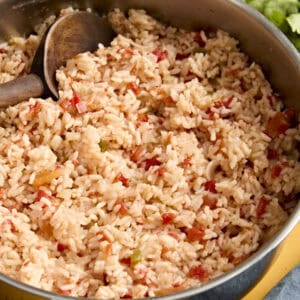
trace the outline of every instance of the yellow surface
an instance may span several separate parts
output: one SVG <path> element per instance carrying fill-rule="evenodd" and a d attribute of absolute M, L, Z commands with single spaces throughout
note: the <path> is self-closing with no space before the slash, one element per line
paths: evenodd
<path fill-rule="evenodd" d="M 262 277 L 257 283 L 241 300 L 259 300 L 263 299 L 270 290 L 292 269 L 298 264 L 300 263 L 300 222 L 280 246 L 272 258 L 270 263 L 268 267 Z M 26 294 L 7 285 L 1 282 L 0 283 L 0 300 L 41 300 L 42 298 Z"/>
<path fill-rule="evenodd" d="M 276 251 L 262 277 L 256 284 L 241 300 L 259 300 L 263 299 L 274 286 L 291 270 L 300 263 L 300 222 L 295 228 L 289 235 Z"/>

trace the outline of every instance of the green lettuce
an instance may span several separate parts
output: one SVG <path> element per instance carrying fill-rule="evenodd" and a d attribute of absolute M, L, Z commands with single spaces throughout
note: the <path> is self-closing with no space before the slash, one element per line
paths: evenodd
<path fill-rule="evenodd" d="M 263 14 L 276 26 L 283 31 L 296 47 L 300 52 L 300 14 L 299 10 L 300 6 L 300 0 L 246 0 L 245 2 L 252 6 Z"/>

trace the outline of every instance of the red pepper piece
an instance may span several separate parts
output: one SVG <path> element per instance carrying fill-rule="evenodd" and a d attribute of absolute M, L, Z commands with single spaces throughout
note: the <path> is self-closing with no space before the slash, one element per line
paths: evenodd
<path fill-rule="evenodd" d="M 37 200 L 40 201 L 42 197 L 43 198 L 44 197 L 45 198 L 49 198 L 50 197 L 45 191 L 41 190 L 39 190 L 37 194 Z"/>
<path fill-rule="evenodd" d="M 288 117 L 283 113 L 281 112 L 279 112 L 269 119 L 266 126 L 266 130 L 267 134 L 273 138 L 275 138 L 284 133 L 290 128 L 290 125 Z"/>
<path fill-rule="evenodd" d="M 128 178 L 124 177 L 121 173 L 117 178 L 117 181 L 119 181 L 124 185 L 122 186 L 128 187 L 129 185 Z"/>
<path fill-rule="evenodd" d="M 129 257 L 124 258 L 120 259 L 120 262 L 129 266 L 131 265 L 131 258 Z"/>
<path fill-rule="evenodd" d="M 36 116 L 41 110 L 41 104 L 38 102 L 37 102 L 33 105 L 29 105 L 30 114 L 34 116 Z"/>
<path fill-rule="evenodd" d="M 188 277 L 202 281 L 208 278 L 208 271 L 204 269 L 201 265 L 199 265 L 191 268 L 188 273 Z"/>
<path fill-rule="evenodd" d="M 171 106 L 172 106 L 176 105 L 176 101 L 170 96 L 166 98 L 165 101 L 166 105 Z"/>
<path fill-rule="evenodd" d="M 57 243 L 57 251 L 62 252 L 68 248 L 68 246 L 62 243 Z"/>
<path fill-rule="evenodd" d="M 230 106 L 234 98 L 233 94 L 232 96 L 227 99 L 227 100 L 223 102 L 223 106 L 228 109 Z"/>
<path fill-rule="evenodd" d="M 207 195 L 206 194 L 203 198 L 203 205 L 206 206 L 210 207 L 210 209 L 216 209 L 217 205 L 217 199 L 209 196 Z"/>
<path fill-rule="evenodd" d="M 153 50 L 152 53 L 153 54 L 157 57 L 157 61 L 158 63 L 163 60 L 167 58 L 168 54 L 168 51 L 166 50 L 160 51 L 162 50 L 155 49 L 157 50 Z"/>
<path fill-rule="evenodd" d="M 269 202 L 269 200 L 264 196 L 262 196 L 259 200 L 259 202 L 256 209 L 256 214 L 258 218 L 262 217 L 262 215 L 266 212 L 266 208 Z"/>
<path fill-rule="evenodd" d="M 180 165 L 184 168 L 186 168 L 190 166 L 191 166 L 191 158 L 190 157 L 186 157 Z"/>
<path fill-rule="evenodd" d="M 143 113 L 139 113 L 137 117 L 138 120 L 142 122 L 148 122 L 148 115 Z"/>
<path fill-rule="evenodd" d="M 159 161 L 156 157 L 151 157 L 153 158 L 147 159 L 144 161 L 145 165 L 144 169 L 147 171 L 151 168 L 149 167 L 155 166 L 159 166 L 163 163 Z"/>
<path fill-rule="evenodd" d="M 268 148 L 267 153 L 267 158 L 270 160 L 277 160 L 279 158 L 279 154 L 277 150 L 270 148 Z"/>
<path fill-rule="evenodd" d="M 272 167 L 271 174 L 272 178 L 274 179 L 280 176 L 282 169 L 283 168 L 279 165 L 276 165 Z"/>
<path fill-rule="evenodd" d="M 211 180 L 207 181 L 204 185 L 204 188 L 205 190 L 210 192 L 213 193 L 217 193 L 217 191 L 215 186 L 216 184 L 215 180 Z"/>
<path fill-rule="evenodd" d="M 164 167 L 159 167 L 161 168 L 159 168 L 154 172 L 159 176 L 163 176 L 166 170 Z"/>
<path fill-rule="evenodd" d="M 133 93 L 137 95 L 139 93 L 139 89 L 137 83 L 135 82 L 131 82 L 129 83 L 129 87 L 133 92 Z"/>
<path fill-rule="evenodd" d="M 141 146 L 137 146 L 134 151 L 130 157 L 131 161 L 136 162 L 138 161 L 140 157 L 143 150 L 143 147 Z"/>
<path fill-rule="evenodd" d="M 188 241 L 193 242 L 197 241 L 202 242 L 202 241 L 204 234 L 204 229 L 201 227 L 196 227 L 194 226 L 191 228 L 186 229 L 187 239 Z"/>
<path fill-rule="evenodd" d="M 117 200 L 115 203 L 115 207 L 116 205 L 120 205 L 119 212 L 121 215 L 125 215 L 128 214 L 128 208 L 126 204 L 121 200 Z"/>
<path fill-rule="evenodd" d="M 189 57 L 189 54 L 179 53 L 177 53 L 176 56 L 176 60 L 181 60 L 185 59 Z"/>
<path fill-rule="evenodd" d="M 171 222 L 175 219 L 175 214 L 173 213 L 164 213 L 161 215 L 162 219 L 162 224 L 165 225 L 169 224 Z"/>

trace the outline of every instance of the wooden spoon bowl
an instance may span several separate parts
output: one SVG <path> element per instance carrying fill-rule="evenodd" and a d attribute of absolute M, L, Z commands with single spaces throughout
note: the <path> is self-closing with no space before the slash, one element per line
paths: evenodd
<path fill-rule="evenodd" d="M 107 18 L 99 16 L 93 13 L 80 11 L 76 11 L 59 18 L 52 26 L 41 43 L 35 55 L 31 69 L 33 73 L 0 85 L 0 108 L 7 107 L 28 99 L 32 97 L 48 96 L 52 95 L 56 98 L 59 98 L 57 87 L 57 83 L 55 78 L 56 70 L 60 67 L 64 65 L 67 60 L 82 52 L 93 51 L 97 49 L 99 42 L 105 46 L 109 45 L 115 34 L 110 25 Z"/>

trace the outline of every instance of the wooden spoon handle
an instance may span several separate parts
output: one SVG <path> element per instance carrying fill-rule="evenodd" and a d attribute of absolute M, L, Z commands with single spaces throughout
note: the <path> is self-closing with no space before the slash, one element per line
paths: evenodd
<path fill-rule="evenodd" d="M 25 100 L 27 100 L 31 97 L 38 97 L 42 95 L 44 90 L 44 86 L 42 80 L 38 76 L 34 74 L 30 74 L 13 80 L 0 85 L 0 108 L 4 108 L 13 105 L 17 104 Z"/>

